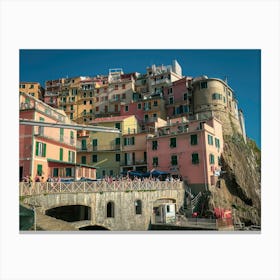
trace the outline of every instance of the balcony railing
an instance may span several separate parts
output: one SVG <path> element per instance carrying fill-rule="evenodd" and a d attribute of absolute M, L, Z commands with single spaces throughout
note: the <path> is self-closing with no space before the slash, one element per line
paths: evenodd
<path fill-rule="evenodd" d="M 89 182 L 77 182 L 67 183 L 55 182 L 37 183 L 33 183 L 23 182 L 19 183 L 19 196 L 29 196 L 45 194 L 66 193 L 88 193 L 111 192 L 125 192 L 129 191 L 150 190 L 183 190 L 183 182 L 179 181 L 154 181 L 150 180 L 140 181 L 130 181 L 124 180 L 108 182 L 101 180 L 103 181 Z"/>

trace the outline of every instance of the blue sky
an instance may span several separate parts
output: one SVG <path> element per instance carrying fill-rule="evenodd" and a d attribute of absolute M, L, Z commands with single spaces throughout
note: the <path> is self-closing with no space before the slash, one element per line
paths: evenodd
<path fill-rule="evenodd" d="M 153 64 L 160 65 L 172 65 L 172 60 L 176 59 L 182 67 L 183 75 L 195 77 L 202 75 L 223 79 L 227 77 L 229 86 L 234 90 L 238 100 L 240 109 L 242 109 L 245 117 L 247 135 L 256 142 L 259 147 L 261 146 L 261 50 L 53 50 L 49 50 L 20 50 L 20 81 L 28 81 L 39 82 L 44 86 L 46 80 L 56 79 L 61 77 L 88 76 L 93 76 L 99 74 L 108 74 L 109 68 L 123 68 L 124 72 L 134 72 L 145 73 L 147 67 Z"/>

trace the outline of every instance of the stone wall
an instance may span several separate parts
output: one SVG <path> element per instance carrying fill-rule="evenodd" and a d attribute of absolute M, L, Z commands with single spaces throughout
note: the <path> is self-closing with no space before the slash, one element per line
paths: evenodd
<path fill-rule="evenodd" d="M 176 210 L 177 212 L 184 202 L 184 188 L 179 189 L 155 190 L 140 190 L 126 191 L 110 192 L 88 193 L 77 193 L 55 194 L 48 194 L 31 197 L 25 199 L 25 203 L 35 203 L 41 206 L 41 210 L 44 214 L 46 210 L 57 207 L 71 205 L 83 205 L 91 208 L 91 224 L 102 226 L 111 230 L 122 231 L 130 230 L 133 231 L 141 231 L 148 230 L 152 218 L 153 210 L 153 205 L 160 199 L 170 199 L 176 202 Z M 107 202 L 114 202 L 114 217 L 110 218 L 107 218 Z M 135 204 L 136 200 L 141 200 L 142 204 L 142 214 L 136 214 L 135 209 Z"/>

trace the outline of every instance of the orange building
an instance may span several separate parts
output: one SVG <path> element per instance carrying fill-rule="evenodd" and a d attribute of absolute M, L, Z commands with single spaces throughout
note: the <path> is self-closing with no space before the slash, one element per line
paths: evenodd
<path fill-rule="evenodd" d="M 20 125 L 20 139 L 19 143 L 20 147 L 20 153 L 19 157 L 20 165 L 20 179 L 30 175 L 34 179 L 37 175 L 41 181 L 46 181 L 48 177 L 76 178 L 83 177 L 96 178 L 95 168 L 76 164 L 76 149 L 77 147 L 75 123 L 72 123 L 63 111 L 55 109 L 35 98 L 25 93 L 20 93 L 20 118 L 22 119 L 39 121 L 49 123 L 73 124 L 73 129 L 67 129 L 55 127 L 24 125 Z"/>
<path fill-rule="evenodd" d="M 40 100 L 44 100 L 44 96 L 45 92 L 44 88 L 39 84 L 41 83 L 35 82 L 20 82 L 19 89 L 20 93 L 25 93 L 30 95 Z"/>

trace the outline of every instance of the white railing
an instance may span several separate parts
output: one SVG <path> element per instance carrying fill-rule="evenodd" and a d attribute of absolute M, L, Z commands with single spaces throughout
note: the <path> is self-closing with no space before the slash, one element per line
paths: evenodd
<path fill-rule="evenodd" d="M 170 182 L 168 181 L 154 181 L 150 180 L 142 181 L 126 181 L 128 180 L 108 182 L 104 181 L 88 182 L 73 182 L 69 183 L 55 182 L 37 183 L 33 183 L 23 182 L 19 183 L 19 196 L 27 196 L 45 194 L 68 193 L 87 193 L 110 192 L 115 192 L 119 191 L 123 192 L 138 191 L 145 191 L 168 190 L 172 189 L 175 190 L 183 190 L 183 182 L 179 181 Z"/>

